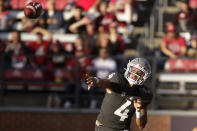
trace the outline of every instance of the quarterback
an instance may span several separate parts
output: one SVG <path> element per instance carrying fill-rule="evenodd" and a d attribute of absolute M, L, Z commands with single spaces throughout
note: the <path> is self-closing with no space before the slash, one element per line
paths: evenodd
<path fill-rule="evenodd" d="M 127 67 L 124 74 L 122 74 L 115 72 L 109 75 L 107 79 L 100 79 L 86 74 L 85 80 L 88 85 L 88 89 L 95 87 L 106 88 L 106 93 L 102 103 L 101 109 L 96 121 L 95 127 L 95 131 L 130 131 L 131 118 L 135 113 L 136 117 L 136 122 L 139 129 L 143 129 L 147 122 L 147 105 L 151 103 L 152 95 L 151 90 L 143 84 L 151 74 L 151 67 L 149 63 L 146 59 L 142 58 L 136 58 L 128 62 Z"/>

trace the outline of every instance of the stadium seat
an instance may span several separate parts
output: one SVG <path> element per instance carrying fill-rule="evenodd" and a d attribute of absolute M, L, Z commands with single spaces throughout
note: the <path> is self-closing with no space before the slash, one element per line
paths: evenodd
<path fill-rule="evenodd" d="M 5 69 L 4 72 L 6 81 L 8 78 L 8 80 L 17 79 L 27 79 L 28 77 L 28 72 L 27 74 L 25 70 L 11 69 Z"/>
<path fill-rule="evenodd" d="M 11 5 L 14 10 L 24 9 L 25 6 L 28 1 L 29 0 L 11 0 Z M 55 3 L 56 7 L 56 10 L 64 10 L 65 6 L 66 6 L 67 0 L 57 0 L 55 1 L 56 5 Z M 47 8 L 47 1 L 49 0 L 41 0 L 43 1 L 37 0 L 33 0 L 36 1 L 37 1 L 41 3 L 44 10 L 48 9 Z"/>
<path fill-rule="evenodd" d="M 29 0 L 20 0 L 19 3 L 19 9 L 24 9 L 25 6 L 28 1 Z"/>
<path fill-rule="evenodd" d="M 42 71 L 41 70 L 27 69 L 5 69 L 5 79 L 10 79 L 8 80 L 13 79 L 18 79 L 22 80 L 20 79 L 29 80 L 36 80 L 34 79 L 38 80 L 42 80 L 44 76 Z"/>
<path fill-rule="evenodd" d="M 9 90 L 11 86 L 11 88 L 14 87 L 16 87 L 13 89 L 22 89 L 20 88 L 25 86 L 25 84 L 24 79 L 27 78 L 27 73 L 24 72 L 24 70 L 12 69 L 5 69 L 4 71 L 4 75 L 5 83 L 4 81 L 5 86 L 9 88 Z"/>
<path fill-rule="evenodd" d="M 19 1 L 17 0 L 11 0 L 11 3 L 12 9 L 16 10 L 19 9 Z"/>
<path fill-rule="evenodd" d="M 35 69 L 6 69 L 4 70 L 5 78 L 5 82 L 4 84 L 10 89 L 9 87 L 12 86 L 12 89 L 14 85 L 15 86 L 17 87 L 13 89 L 15 89 L 19 87 L 22 89 L 21 87 L 25 87 L 24 86 L 28 87 L 28 89 L 31 89 L 47 87 L 50 90 L 64 90 L 64 86 L 65 86 L 63 79 L 64 80 L 68 78 L 68 74 L 66 70 L 62 69 L 61 70 L 59 69 L 54 71 L 54 77 L 57 78 L 61 78 L 62 80 L 58 82 L 55 82 L 47 80 L 45 78 L 46 75 L 43 70 Z"/>
<path fill-rule="evenodd" d="M 88 12 L 89 8 L 91 8 L 91 6 L 97 1 L 95 0 L 78 0 L 77 3 L 77 5 L 82 7 L 86 12 L 87 10 Z"/>
<path fill-rule="evenodd" d="M 67 0 L 56 0 L 55 2 L 56 10 L 64 10 L 65 7 L 67 3 Z"/>
<path fill-rule="evenodd" d="M 43 71 L 39 70 L 29 69 L 6 69 L 4 70 L 5 78 L 5 85 L 8 86 L 8 87 L 12 85 L 13 87 L 14 85 L 21 86 L 38 86 L 42 87 L 46 84 L 43 82 L 42 81 L 44 80 L 44 76 Z"/>

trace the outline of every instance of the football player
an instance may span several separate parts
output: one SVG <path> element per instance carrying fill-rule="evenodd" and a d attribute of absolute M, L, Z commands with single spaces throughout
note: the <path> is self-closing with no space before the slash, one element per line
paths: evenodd
<path fill-rule="evenodd" d="M 104 88 L 106 89 L 106 93 L 102 103 L 101 109 L 96 121 L 95 131 L 130 131 L 130 129 L 131 119 L 134 114 L 136 114 L 136 122 L 139 129 L 143 129 L 145 126 L 147 122 L 147 105 L 150 104 L 152 98 L 152 94 L 150 89 L 143 85 L 144 83 L 151 74 L 151 67 L 149 63 L 146 59 L 142 58 L 136 58 L 128 62 L 127 67 L 127 68 L 124 74 L 117 73 L 117 72 L 113 73 L 108 76 L 108 79 L 103 80 L 86 74 L 85 80 L 88 85 L 88 89 L 91 89 L 91 87 L 99 87 Z"/>

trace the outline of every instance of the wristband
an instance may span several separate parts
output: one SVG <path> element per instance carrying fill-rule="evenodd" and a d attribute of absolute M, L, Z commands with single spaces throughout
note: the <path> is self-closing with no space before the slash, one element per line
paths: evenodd
<path fill-rule="evenodd" d="M 136 118 L 141 118 L 142 115 L 141 112 L 136 110 Z"/>
<path fill-rule="evenodd" d="M 99 78 L 95 77 L 94 78 L 97 84 L 99 83 Z"/>

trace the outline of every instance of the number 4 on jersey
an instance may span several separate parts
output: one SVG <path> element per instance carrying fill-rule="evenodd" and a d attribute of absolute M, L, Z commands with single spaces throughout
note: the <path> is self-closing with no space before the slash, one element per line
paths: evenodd
<path fill-rule="evenodd" d="M 114 112 L 115 115 L 120 116 L 120 121 L 124 121 L 127 117 L 128 119 L 128 115 L 129 109 L 126 109 L 127 107 L 131 105 L 131 101 L 126 100 L 128 101 L 125 103 Z"/>

